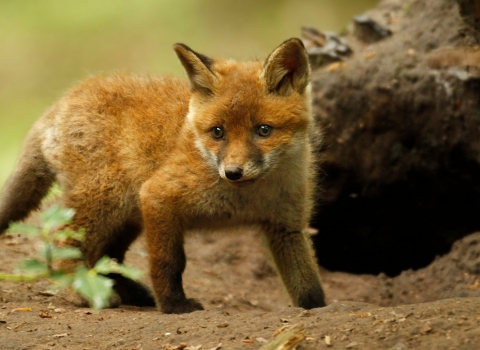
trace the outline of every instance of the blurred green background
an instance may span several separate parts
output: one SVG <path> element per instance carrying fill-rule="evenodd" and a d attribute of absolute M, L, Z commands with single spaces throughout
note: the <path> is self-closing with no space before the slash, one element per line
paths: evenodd
<path fill-rule="evenodd" d="M 374 6 L 379 0 L 145 0 L 0 0 L 0 189 L 13 168 L 25 135 L 32 124 L 41 114 L 50 105 L 75 83 L 86 76 L 100 72 L 122 70 L 140 73 L 183 75 L 183 71 L 172 49 L 172 43 L 183 42 L 196 50 L 209 56 L 228 57 L 239 59 L 262 59 L 279 44 L 288 38 L 300 35 L 301 25 L 313 26 L 323 31 L 339 31 L 349 24 L 353 15 L 357 15 Z"/>

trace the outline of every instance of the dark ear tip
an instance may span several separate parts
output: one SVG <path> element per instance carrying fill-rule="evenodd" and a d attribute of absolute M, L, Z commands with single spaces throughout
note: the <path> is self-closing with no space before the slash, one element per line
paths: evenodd
<path fill-rule="evenodd" d="M 192 51 L 188 46 L 182 43 L 176 43 L 173 45 L 173 49 L 176 51 L 183 49 L 184 50 Z"/>
<path fill-rule="evenodd" d="M 283 44 L 290 44 L 297 45 L 304 49 L 305 47 L 302 40 L 301 39 L 296 37 L 292 37 L 292 38 L 286 40 Z"/>

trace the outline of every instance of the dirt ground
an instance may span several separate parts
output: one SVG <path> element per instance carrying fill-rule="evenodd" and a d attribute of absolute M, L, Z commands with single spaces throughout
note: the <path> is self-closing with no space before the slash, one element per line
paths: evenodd
<path fill-rule="evenodd" d="M 296 349 L 479 349 L 480 340 L 480 233 L 472 234 L 457 242 L 450 253 L 437 259 L 426 268 L 416 271 L 406 271 L 393 279 L 382 275 L 358 275 L 322 270 L 322 277 L 327 296 L 328 307 L 306 311 L 291 306 L 279 279 L 268 260 L 258 235 L 249 231 L 227 234 L 194 234 L 185 242 L 188 262 L 184 280 L 187 296 L 199 299 L 207 310 L 183 315 L 165 315 L 152 308 L 123 307 L 96 312 L 74 306 L 66 291 L 50 296 L 44 293 L 49 287 L 46 281 L 31 283 L 0 282 L 0 349 L 181 349 L 186 345 L 188 349 L 257 349 L 273 338 L 273 334 L 281 328 L 301 323 L 305 325 L 307 337 Z M 37 255 L 38 242 L 21 236 L 7 235 L 0 238 L 0 271 L 10 272 L 20 260 Z M 148 271 L 144 243 L 142 238 L 130 248 L 126 263 Z M 149 281 L 146 275 L 143 279 L 148 285 Z"/>

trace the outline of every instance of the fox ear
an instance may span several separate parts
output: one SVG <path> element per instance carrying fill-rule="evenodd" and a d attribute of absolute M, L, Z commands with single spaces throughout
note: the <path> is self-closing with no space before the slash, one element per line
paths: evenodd
<path fill-rule="evenodd" d="M 310 74 L 310 68 L 306 51 L 301 39 L 293 38 L 284 42 L 271 53 L 265 61 L 261 76 L 265 80 L 268 89 L 271 93 L 275 93 L 281 95 L 289 95 L 293 90 L 302 94 L 309 82 Z"/>
<path fill-rule="evenodd" d="M 213 62 L 213 60 L 205 56 L 194 51 L 184 44 L 177 43 L 173 47 L 179 59 L 187 72 L 190 82 L 192 91 L 196 91 L 206 95 L 210 95 L 213 94 L 214 88 L 214 84 L 216 79 L 215 75 L 211 69 Z"/>

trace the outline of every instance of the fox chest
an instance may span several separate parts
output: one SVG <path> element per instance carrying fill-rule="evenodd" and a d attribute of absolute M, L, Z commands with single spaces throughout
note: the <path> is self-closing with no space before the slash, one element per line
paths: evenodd
<path fill-rule="evenodd" d="M 278 186 L 257 183 L 244 188 L 235 188 L 230 185 L 220 186 L 220 188 L 204 192 L 195 207 L 194 214 L 194 226 L 210 226 L 215 227 L 220 226 L 243 225 L 249 225 L 267 221 L 283 221 L 289 216 L 299 215 L 303 210 L 303 199 L 301 195 L 293 195 L 290 191 Z"/>

